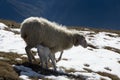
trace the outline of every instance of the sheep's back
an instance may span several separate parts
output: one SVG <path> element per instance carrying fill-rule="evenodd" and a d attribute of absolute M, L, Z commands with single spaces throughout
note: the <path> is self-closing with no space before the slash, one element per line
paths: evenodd
<path fill-rule="evenodd" d="M 28 21 L 24 22 L 23 22 L 21 26 L 21 36 L 25 41 L 26 43 L 30 45 L 34 45 L 39 44 L 41 40 L 41 36 L 39 36 L 43 34 L 42 30 L 43 31 L 41 28 L 41 26 L 39 22 L 35 21 L 27 22 Z M 27 37 L 24 37 L 25 36 Z"/>
<path fill-rule="evenodd" d="M 58 51 L 62 50 L 62 48 L 67 48 L 70 46 L 67 44 L 73 45 L 68 41 L 71 41 L 71 32 L 65 28 L 64 27 L 60 27 L 57 25 L 55 25 L 49 22 L 43 20 L 43 21 L 39 18 L 40 19 L 36 18 L 34 18 L 31 20 L 27 19 L 22 23 L 21 28 L 21 35 L 27 35 L 27 37 L 28 38 L 24 39 L 27 44 L 33 46 L 38 45 L 36 44 L 41 44 L 45 46 L 55 50 Z"/>

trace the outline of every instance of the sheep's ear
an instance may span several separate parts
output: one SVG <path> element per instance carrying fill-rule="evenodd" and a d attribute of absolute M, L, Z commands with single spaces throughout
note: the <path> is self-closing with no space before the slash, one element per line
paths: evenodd
<path fill-rule="evenodd" d="M 77 34 L 76 33 L 75 38 L 74 45 L 77 46 L 81 45 L 82 46 L 85 48 L 87 47 L 87 43 L 84 36 Z"/>
<path fill-rule="evenodd" d="M 81 35 L 76 34 L 74 37 L 74 46 L 79 46 L 81 41 Z"/>

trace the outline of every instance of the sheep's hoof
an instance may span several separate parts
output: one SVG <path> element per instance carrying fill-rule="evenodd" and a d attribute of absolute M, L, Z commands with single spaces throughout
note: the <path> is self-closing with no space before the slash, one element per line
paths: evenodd
<path fill-rule="evenodd" d="M 37 64 L 38 64 L 38 62 L 33 60 L 31 61 L 27 61 L 31 64 L 34 64 L 32 63 Z"/>
<path fill-rule="evenodd" d="M 62 59 L 58 59 L 58 60 L 55 61 L 58 62 Z"/>
<path fill-rule="evenodd" d="M 28 60 L 29 63 L 33 63 L 32 60 Z"/>

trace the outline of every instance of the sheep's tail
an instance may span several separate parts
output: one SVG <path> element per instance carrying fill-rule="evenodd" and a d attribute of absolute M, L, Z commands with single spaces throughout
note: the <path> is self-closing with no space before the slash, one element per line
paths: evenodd
<path fill-rule="evenodd" d="M 27 35 L 24 30 L 21 29 L 21 37 L 25 40 L 27 37 Z"/>
<path fill-rule="evenodd" d="M 22 33 L 21 36 L 24 40 L 27 38 L 27 35 Z"/>

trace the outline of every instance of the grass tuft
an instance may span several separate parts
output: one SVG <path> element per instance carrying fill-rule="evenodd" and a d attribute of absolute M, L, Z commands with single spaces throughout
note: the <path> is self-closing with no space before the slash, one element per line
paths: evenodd
<path fill-rule="evenodd" d="M 120 61 L 117 62 L 120 64 Z"/>
<path fill-rule="evenodd" d="M 97 47 L 91 44 L 88 44 L 88 46 L 94 49 L 99 49 Z"/>
<path fill-rule="evenodd" d="M 118 49 L 108 46 L 106 46 L 103 48 L 108 50 L 113 51 L 120 54 L 120 49 Z"/>
<path fill-rule="evenodd" d="M 84 66 L 89 67 L 91 65 L 87 64 L 84 64 Z"/>
<path fill-rule="evenodd" d="M 10 20 L 0 19 L 0 22 L 4 23 L 6 25 L 11 28 L 20 28 L 20 23 L 18 23 L 14 21 Z"/>
<path fill-rule="evenodd" d="M 90 73 L 93 72 L 94 72 L 94 71 L 88 68 L 82 68 L 85 70 Z"/>
<path fill-rule="evenodd" d="M 103 68 L 107 70 L 109 71 L 113 71 L 108 67 Z"/>
<path fill-rule="evenodd" d="M 100 75 L 105 76 L 111 78 L 113 80 L 120 80 L 120 78 L 117 76 L 109 73 L 103 72 L 96 72 Z"/>
<path fill-rule="evenodd" d="M 6 62 L 0 61 L 0 80 L 19 80 L 19 76 L 18 75 L 14 70 L 12 66 Z"/>
<path fill-rule="evenodd" d="M 15 64 L 19 63 L 20 62 L 16 60 L 16 58 L 20 58 L 21 56 L 21 55 L 16 53 L 10 52 L 9 53 L 5 52 L 0 52 L 0 57 L 6 58 L 1 60 L 1 61 L 6 62 L 12 65 Z"/>

